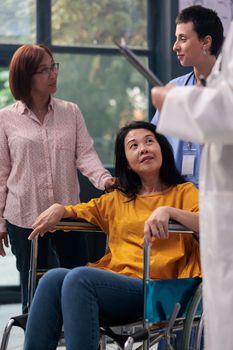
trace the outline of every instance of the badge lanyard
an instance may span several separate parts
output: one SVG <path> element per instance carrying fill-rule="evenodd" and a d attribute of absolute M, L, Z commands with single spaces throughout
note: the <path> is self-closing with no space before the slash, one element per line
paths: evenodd
<path fill-rule="evenodd" d="M 188 175 L 194 176 L 195 163 L 196 155 L 197 148 L 196 150 L 196 145 L 191 142 L 187 142 L 183 141 L 183 154 L 182 161 L 181 174 L 185 176 Z M 187 86 L 191 78 L 193 78 L 193 84 L 195 81 L 195 77 L 194 72 L 191 72 L 186 81 L 184 85 Z"/>

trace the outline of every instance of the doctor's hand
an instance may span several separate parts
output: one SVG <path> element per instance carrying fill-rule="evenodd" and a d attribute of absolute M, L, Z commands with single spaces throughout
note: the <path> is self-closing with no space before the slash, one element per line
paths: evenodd
<path fill-rule="evenodd" d="M 9 247 L 7 232 L 0 232 L 0 256 L 3 256 L 3 258 L 6 254 L 4 248 L 4 244 L 5 246 L 5 247 Z"/>
<path fill-rule="evenodd" d="M 149 241 L 152 241 L 152 237 L 156 237 L 160 239 L 166 239 L 169 237 L 168 226 L 170 215 L 169 211 L 170 207 L 164 206 L 156 209 L 145 222 L 144 225 L 144 234 L 145 238 Z"/>
<path fill-rule="evenodd" d="M 156 87 L 152 88 L 151 93 L 152 105 L 153 103 L 154 107 L 160 111 L 161 111 L 163 104 L 168 92 L 175 87 L 175 85 L 169 84 L 162 87 Z"/>
<path fill-rule="evenodd" d="M 63 205 L 57 204 L 53 204 L 53 205 L 48 208 L 48 209 L 41 213 L 33 224 L 32 227 L 33 230 L 27 239 L 31 240 L 37 236 L 39 235 L 42 236 L 47 232 L 54 229 L 56 225 L 64 216 L 66 211 Z"/>

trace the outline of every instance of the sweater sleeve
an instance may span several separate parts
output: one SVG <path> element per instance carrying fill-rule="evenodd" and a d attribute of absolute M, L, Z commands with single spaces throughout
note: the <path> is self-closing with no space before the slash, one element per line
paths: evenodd
<path fill-rule="evenodd" d="M 6 225 L 4 217 L 3 219 L 3 214 L 6 202 L 7 194 L 7 181 L 11 168 L 10 156 L 7 139 L 2 123 L 1 123 L 0 132 L 0 232 L 6 232 Z M 1 122 L 2 122 L 1 118 L 0 117 Z"/>
<path fill-rule="evenodd" d="M 177 87 L 171 90 L 168 94 L 161 112 L 160 119 L 158 126 L 157 131 L 168 135 L 178 137 L 185 140 L 200 143 L 204 143 L 213 142 L 229 144 L 233 144 L 233 122 L 231 108 L 233 104 L 233 94 L 231 90 L 233 87 L 228 86 L 226 81 L 222 81 L 218 88 L 213 88 L 209 87 L 204 88 L 198 87 Z"/>
<path fill-rule="evenodd" d="M 83 175 L 85 175 L 92 183 L 96 188 L 104 190 L 104 184 L 107 179 L 112 177 L 110 173 L 106 170 L 101 162 L 97 153 L 94 148 L 94 144 L 93 140 L 89 134 L 83 117 L 81 112 L 77 106 L 78 105 L 74 105 L 75 113 L 77 117 L 77 150 L 76 165 Z"/>

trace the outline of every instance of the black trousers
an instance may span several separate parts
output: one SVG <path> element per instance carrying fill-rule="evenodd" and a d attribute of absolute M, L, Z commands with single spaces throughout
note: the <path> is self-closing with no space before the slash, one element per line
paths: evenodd
<path fill-rule="evenodd" d="M 85 232 L 79 232 L 71 231 L 67 232 L 59 231 L 52 233 L 47 233 L 44 237 L 40 237 L 38 241 L 38 259 L 37 268 L 46 270 L 55 267 L 73 268 L 77 266 L 81 266 L 86 265 L 89 259 L 88 254 L 87 236 Z M 28 283 L 30 264 L 31 241 L 27 239 L 31 231 L 31 229 L 22 228 L 7 222 L 7 231 L 10 239 L 11 249 L 16 258 L 16 267 L 20 274 L 21 296 L 23 314 L 27 312 L 28 296 Z"/>

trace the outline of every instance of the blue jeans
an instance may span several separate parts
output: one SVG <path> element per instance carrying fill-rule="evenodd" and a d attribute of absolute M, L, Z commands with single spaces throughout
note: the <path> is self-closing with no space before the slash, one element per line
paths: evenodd
<path fill-rule="evenodd" d="M 37 269 L 47 269 L 53 267 L 60 266 L 68 268 L 84 265 L 88 262 L 88 251 L 86 233 L 56 231 L 56 233 L 49 233 L 38 240 L 38 258 Z M 7 230 L 10 240 L 12 253 L 16 256 L 16 267 L 20 274 L 21 295 L 22 307 L 22 312 L 27 313 L 28 293 L 28 282 L 30 263 L 31 242 L 27 239 L 32 229 L 22 228 L 7 222 Z"/>
<path fill-rule="evenodd" d="M 63 322 L 67 350 L 97 350 L 99 342 L 99 329 L 100 325 L 114 325 L 132 322 L 142 317 L 143 309 L 143 291 L 142 280 L 121 275 L 103 270 L 90 267 L 79 267 L 72 270 L 60 268 L 51 270 L 45 274 L 39 282 L 30 311 L 26 329 L 25 337 L 24 350 L 55 350 L 57 345 Z"/>

